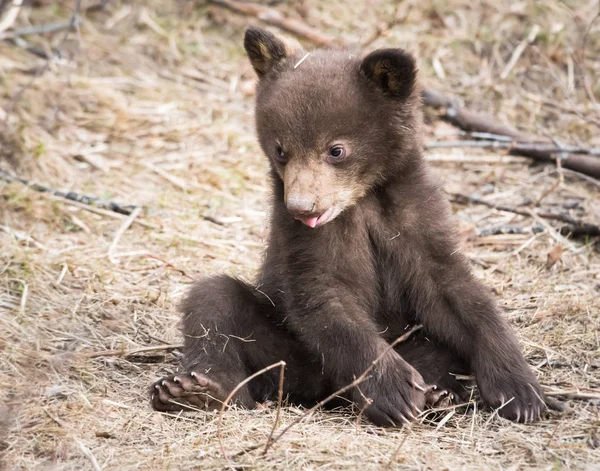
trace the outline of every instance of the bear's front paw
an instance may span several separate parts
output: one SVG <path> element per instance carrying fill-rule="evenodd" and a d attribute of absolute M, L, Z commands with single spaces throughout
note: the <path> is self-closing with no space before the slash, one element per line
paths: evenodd
<path fill-rule="evenodd" d="M 537 380 L 526 364 L 520 367 L 506 368 L 487 368 L 487 373 L 476 375 L 481 397 L 489 406 L 498 409 L 498 414 L 504 418 L 518 422 L 526 423 L 539 419 L 546 408 L 543 391 Z"/>
<path fill-rule="evenodd" d="M 401 426 L 410 422 L 422 411 L 426 403 L 426 393 L 428 389 L 420 373 L 393 351 L 381 363 L 372 377 L 362 384 L 358 386 L 361 391 L 356 391 L 354 400 L 366 408 L 365 414 L 375 425 L 384 426 Z"/>

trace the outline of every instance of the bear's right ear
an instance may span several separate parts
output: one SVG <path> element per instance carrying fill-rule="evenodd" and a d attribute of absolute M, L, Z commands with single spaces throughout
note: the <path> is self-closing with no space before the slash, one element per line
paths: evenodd
<path fill-rule="evenodd" d="M 380 49 L 371 53 L 364 58 L 361 65 L 361 69 L 364 75 L 386 95 L 398 99 L 406 99 L 411 95 L 415 87 L 417 73 L 416 62 L 412 55 L 401 49 Z"/>
<path fill-rule="evenodd" d="M 290 56 L 291 52 L 284 42 L 271 33 L 265 30 L 251 26 L 245 31 L 244 46 L 246 51 L 252 65 L 259 78 L 261 78 L 272 70 L 282 60 Z"/>

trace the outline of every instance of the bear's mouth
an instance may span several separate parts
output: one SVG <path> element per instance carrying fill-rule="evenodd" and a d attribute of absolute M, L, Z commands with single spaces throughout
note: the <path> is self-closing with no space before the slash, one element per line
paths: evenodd
<path fill-rule="evenodd" d="M 337 212 L 334 206 L 332 206 L 322 214 L 319 216 L 306 217 L 296 216 L 295 219 L 298 220 L 307 226 L 313 228 L 323 225 L 330 221 L 337 216 Z"/>

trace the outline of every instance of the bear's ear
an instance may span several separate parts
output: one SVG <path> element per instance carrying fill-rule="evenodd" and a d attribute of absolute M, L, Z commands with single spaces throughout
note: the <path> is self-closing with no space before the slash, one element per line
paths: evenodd
<path fill-rule="evenodd" d="M 363 60 L 361 65 L 361 69 L 365 76 L 387 95 L 399 99 L 405 99 L 409 97 L 414 90 L 417 73 L 416 62 L 412 55 L 401 49 L 379 49 L 366 56 Z"/>
<path fill-rule="evenodd" d="M 261 78 L 272 70 L 281 61 L 294 53 L 291 49 L 290 45 L 269 32 L 265 30 L 251 26 L 245 31 L 244 46 L 246 51 L 252 65 L 259 78 Z"/>

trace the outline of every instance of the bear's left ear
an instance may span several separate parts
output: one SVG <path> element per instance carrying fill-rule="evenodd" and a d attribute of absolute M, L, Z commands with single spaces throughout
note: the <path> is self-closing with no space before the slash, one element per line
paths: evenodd
<path fill-rule="evenodd" d="M 401 49 L 379 49 L 366 56 L 363 60 L 361 65 L 361 69 L 365 76 L 388 96 L 400 99 L 405 99 L 409 97 L 414 90 L 417 73 L 416 62 L 412 55 Z"/>
<path fill-rule="evenodd" d="M 246 30 L 244 40 L 244 46 L 251 63 L 259 78 L 261 78 L 272 70 L 284 59 L 290 56 L 294 53 L 290 44 L 278 38 L 268 31 L 251 26 Z"/>

